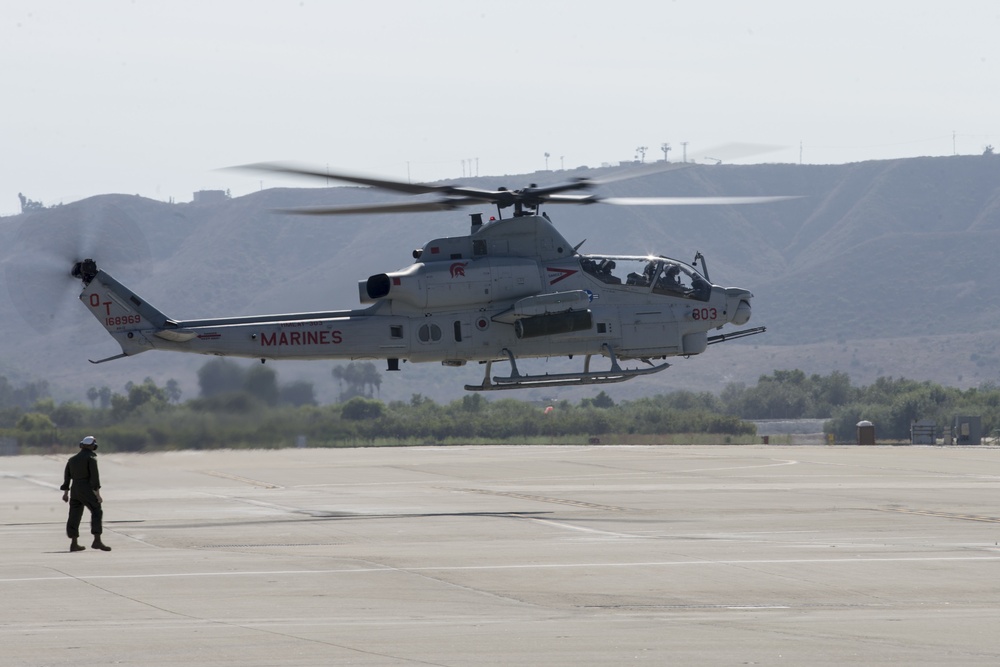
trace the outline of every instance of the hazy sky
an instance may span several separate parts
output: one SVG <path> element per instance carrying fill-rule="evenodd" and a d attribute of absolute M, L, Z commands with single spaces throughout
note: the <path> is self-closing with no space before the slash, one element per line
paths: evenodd
<path fill-rule="evenodd" d="M 233 195 L 295 182 L 218 170 L 222 167 L 266 160 L 293 160 L 417 181 L 534 171 L 555 169 L 631 160 L 646 145 L 646 161 L 663 158 L 662 143 L 671 143 L 670 160 L 680 159 L 684 141 L 691 156 L 734 141 L 785 147 L 751 161 L 834 163 L 923 155 L 980 154 L 987 144 L 1000 144 L 1000 4 L 994 0 L 946 1 L 656 0 L 530 0 L 290 1 L 4 0 L 0 9 L 0 216 L 19 212 L 18 191 L 47 205 L 111 192 L 188 202 L 196 189 L 230 189 Z"/>

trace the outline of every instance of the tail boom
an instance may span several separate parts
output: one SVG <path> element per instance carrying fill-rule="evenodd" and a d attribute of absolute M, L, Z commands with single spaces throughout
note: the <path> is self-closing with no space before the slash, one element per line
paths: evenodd
<path fill-rule="evenodd" d="M 84 261 L 74 266 L 73 276 L 83 279 L 84 287 L 79 298 L 112 337 L 119 343 L 122 353 L 99 361 L 107 361 L 137 354 L 152 349 L 201 354 L 267 359 L 335 359 L 378 358 L 406 353 L 403 342 L 393 340 L 372 344 L 377 334 L 372 318 L 368 317 L 378 306 L 362 311 L 338 311 L 181 321 L 170 319 L 107 273 Z"/>

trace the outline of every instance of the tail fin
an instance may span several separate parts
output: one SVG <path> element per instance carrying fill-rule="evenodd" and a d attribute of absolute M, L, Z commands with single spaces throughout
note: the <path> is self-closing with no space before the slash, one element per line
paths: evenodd
<path fill-rule="evenodd" d="M 145 334 L 166 327 L 168 319 L 163 313 L 144 301 L 109 274 L 97 268 L 93 260 L 86 260 L 74 266 L 72 274 L 84 281 L 84 288 L 79 298 L 121 346 L 123 354 L 112 358 L 134 355 L 153 348 Z"/>

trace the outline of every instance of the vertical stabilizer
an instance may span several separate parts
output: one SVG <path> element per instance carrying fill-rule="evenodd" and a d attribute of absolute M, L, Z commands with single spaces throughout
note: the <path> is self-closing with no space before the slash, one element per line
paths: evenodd
<path fill-rule="evenodd" d="M 79 298 L 95 317 L 116 340 L 120 345 L 124 356 L 134 355 L 152 347 L 145 334 L 165 327 L 168 320 L 164 314 L 143 300 L 109 274 L 96 268 L 93 262 L 84 262 L 74 267 L 73 276 L 83 279 L 84 287 Z"/>

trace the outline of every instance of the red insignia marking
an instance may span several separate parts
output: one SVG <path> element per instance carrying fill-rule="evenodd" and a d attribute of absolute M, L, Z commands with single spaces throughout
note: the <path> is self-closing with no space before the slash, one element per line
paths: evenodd
<path fill-rule="evenodd" d="M 456 262 L 451 265 L 450 269 L 450 273 L 452 278 L 459 277 L 465 277 L 465 268 L 469 262 Z"/>
<path fill-rule="evenodd" d="M 553 285 L 577 273 L 578 271 L 574 269 L 569 269 L 546 267 L 546 269 L 550 274 L 550 285 Z M 552 273 L 559 274 L 553 280 Z"/>

